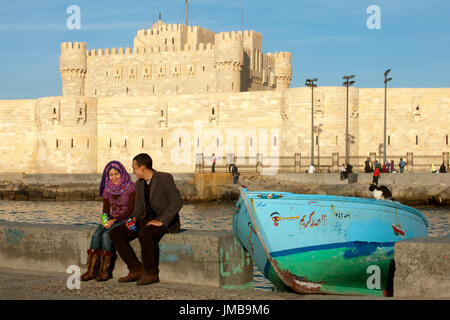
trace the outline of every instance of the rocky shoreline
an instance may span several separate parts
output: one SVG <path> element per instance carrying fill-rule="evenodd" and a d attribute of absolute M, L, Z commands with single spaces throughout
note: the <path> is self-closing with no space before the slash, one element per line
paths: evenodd
<path fill-rule="evenodd" d="M 101 175 L 84 175 L 73 179 L 73 175 L 24 175 L 0 175 L 0 200 L 33 201 L 102 201 L 97 191 Z M 278 174 L 274 175 L 242 174 L 239 181 L 239 185 L 245 185 L 251 190 L 263 190 L 284 191 L 296 193 L 333 195 L 372 198 L 372 194 L 367 190 L 371 180 L 370 174 L 360 174 L 357 183 L 350 183 L 346 180 L 340 180 L 337 174 L 330 173 L 328 174 Z M 427 205 L 450 206 L 450 175 L 416 174 L 381 177 L 380 184 L 384 184 L 391 189 L 394 199 L 408 205 Z M 237 200 L 239 196 L 238 185 L 233 185 L 231 175 L 227 173 L 221 173 L 213 174 L 208 173 L 204 174 L 174 174 L 175 181 L 185 203 L 222 200 Z"/>

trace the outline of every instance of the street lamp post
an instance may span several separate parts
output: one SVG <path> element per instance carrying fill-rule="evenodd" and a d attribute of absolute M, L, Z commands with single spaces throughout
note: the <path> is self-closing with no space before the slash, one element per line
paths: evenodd
<path fill-rule="evenodd" d="M 315 78 L 313 79 L 307 79 L 305 85 L 311 88 L 311 136 L 311 164 L 314 165 L 314 95 L 313 93 L 314 87 L 317 87 L 317 85 L 313 83 L 319 80 Z"/>
<path fill-rule="evenodd" d="M 349 165 L 349 135 L 348 131 L 349 125 L 349 113 L 348 109 L 349 99 L 349 86 L 353 85 L 356 81 L 348 81 L 355 77 L 355 75 L 351 75 L 349 76 L 344 76 L 343 79 L 346 80 L 343 84 L 347 89 L 346 110 L 346 124 L 345 145 L 345 163 Z"/>
<path fill-rule="evenodd" d="M 384 142 L 383 147 L 384 145 L 383 158 L 383 164 L 386 163 L 387 142 L 387 83 L 393 79 L 387 77 L 391 69 L 389 69 L 385 71 L 384 75 L 385 79 L 384 78 L 385 90 L 385 95 L 384 114 Z"/>

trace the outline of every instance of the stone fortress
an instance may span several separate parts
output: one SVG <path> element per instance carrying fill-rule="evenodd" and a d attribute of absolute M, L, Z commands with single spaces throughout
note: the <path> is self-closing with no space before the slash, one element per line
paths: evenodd
<path fill-rule="evenodd" d="M 193 172 L 200 161 L 209 166 L 212 152 L 218 156 L 218 164 L 226 162 L 227 154 L 235 154 L 239 165 L 251 167 L 261 162 L 271 172 L 282 171 L 295 163 L 299 172 L 310 164 L 311 136 L 311 89 L 306 87 L 290 88 L 292 73 L 290 52 L 262 53 L 262 35 L 253 31 L 217 33 L 197 26 L 173 25 L 158 21 L 150 29 L 137 31 L 133 48 L 87 50 L 86 42 L 61 43 L 60 69 L 62 80 L 62 96 L 22 100 L 0 100 L 0 173 L 22 172 L 29 173 L 101 173 L 106 163 L 118 159 L 131 171 L 131 160 L 137 153 L 146 152 L 152 156 L 155 169 L 173 172 Z M 389 88 L 388 93 L 388 141 L 387 158 L 397 162 L 402 157 L 437 165 L 444 161 L 448 162 L 450 113 L 450 88 Z M 363 88 L 351 87 L 349 93 L 350 163 L 360 166 L 366 157 L 379 157 L 383 140 L 384 88 Z M 346 87 L 319 87 L 314 92 L 315 153 L 316 163 L 335 170 L 345 157 Z"/>

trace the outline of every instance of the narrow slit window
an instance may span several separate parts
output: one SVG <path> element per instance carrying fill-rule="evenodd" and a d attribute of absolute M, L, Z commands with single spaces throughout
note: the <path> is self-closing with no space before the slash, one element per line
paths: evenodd
<path fill-rule="evenodd" d="M 57 138 L 56 141 L 56 148 L 59 148 L 59 142 Z"/>
<path fill-rule="evenodd" d="M 74 144 L 73 143 L 73 137 L 71 140 L 71 147 L 72 149 Z"/>
<path fill-rule="evenodd" d="M 164 145 L 164 141 L 162 137 L 161 139 L 161 147 L 162 149 Z"/>
<path fill-rule="evenodd" d="M 446 145 L 450 144 L 448 143 L 449 139 L 448 140 L 448 135 L 446 135 Z"/>
<path fill-rule="evenodd" d="M 418 136 L 416 134 L 416 145 L 418 145 Z"/>
<path fill-rule="evenodd" d="M 388 136 L 388 145 L 390 145 L 390 136 Z"/>
<path fill-rule="evenodd" d="M 109 144 L 110 149 L 112 146 L 112 139 L 110 139 Z"/>
<path fill-rule="evenodd" d="M 142 137 L 141 143 L 141 147 L 144 148 L 144 140 Z"/>

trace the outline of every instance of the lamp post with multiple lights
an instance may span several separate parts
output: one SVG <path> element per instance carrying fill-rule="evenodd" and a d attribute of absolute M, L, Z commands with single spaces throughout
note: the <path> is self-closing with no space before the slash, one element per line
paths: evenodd
<path fill-rule="evenodd" d="M 314 88 L 318 86 L 314 83 L 314 82 L 318 81 L 317 77 L 312 79 L 307 79 L 305 85 L 311 88 L 311 164 L 314 165 L 314 92 Z"/>
<path fill-rule="evenodd" d="M 349 165 L 349 135 L 348 131 L 349 125 L 349 113 L 348 109 L 349 99 L 349 87 L 355 83 L 355 81 L 349 81 L 355 77 L 355 75 L 351 75 L 349 76 L 344 76 L 343 79 L 346 80 L 343 84 L 347 89 L 346 111 L 346 124 L 345 145 L 345 163 Z"/>

